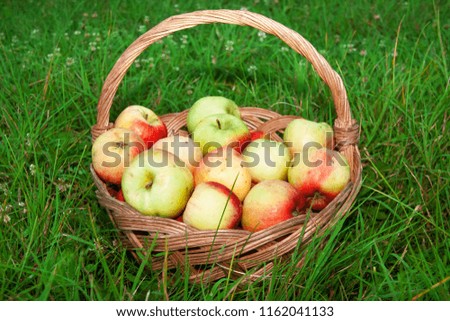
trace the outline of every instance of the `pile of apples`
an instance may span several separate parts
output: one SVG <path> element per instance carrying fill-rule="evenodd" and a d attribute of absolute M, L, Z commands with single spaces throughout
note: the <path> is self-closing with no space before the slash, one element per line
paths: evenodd
<path fill-rule="evenodd" d="M 341 192 L 350 180 L 350 168 L 345 157 L 333 149 L 333 131 L 330 125 L 299 118 L 291 121 L 285 129 L 282 142 L 271 140 L 263 132 L 249 129 L 241 118 L 239 107 L 232 100 L 218 96 L 209 96 L 197 100 L 187 112 L 187 134 L 168 135 L 166 125 L 151 109 L 136 105 L 125 108 L 116 119 L 113 128 L 100 135 L 93 143 L 92 151 L 93 167 L 98 176 L 109 186 L 112 193 L 118 200 L 125 202 L 144 215 L 176 219 L 200 230 L 210 230 L 240 228 L 253 232 L 262 230 L 308 210 L 320 211 Z"/>

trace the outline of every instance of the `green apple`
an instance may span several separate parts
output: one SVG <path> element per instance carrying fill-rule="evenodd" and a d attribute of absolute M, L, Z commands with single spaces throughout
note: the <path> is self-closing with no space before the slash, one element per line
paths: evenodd
<path fill-rule="evenodd" d="M 196 186 L 187 204 L 183 214 L 183 222 L 198 229 L 203 230 L 230 229 L 235 228 L 240 221 L 242 213 L 242 206 L 240 201 L 237 196 L 222 184 L 215 182 L 206 182 Z"/>
<path fill-rule="evenodd" d="M 265 180 L 253 186 L 249 192 L 243 203 L 243 210 L 241 222 L 243 229 L 253 232 L 262 230 L 294 217 L 298 203 L 298 194 L 295 188 L 285 181 L 279 180 Z"/>
<path fill-rule="evenodd" d="M 326 147 L 332 149 L 333 141 L 333 130 L 331 126 L 324 122 L 320 123 L 300 118 L 292 120 L 287 126 L 283 135 L 283 140 L 290 150 L 292 155 L 293 155 L 299 152 L 304 152 L 305 149 Z"/>
<path fill-rule="evenodd" d="M 289 150 L 284 143 L 266 139 L 256 139 L 247 145 L 242 154 L 245 168 L 247 167 L 251 175 L 253 182 L 257 183 L 266 180 L 274 179 L 283 180 L 287 180 L 287 172 L 291 159 L 291 155 Z"/>
<path fill-rule="evenodd" d="M 240 119 L 240 113 L 239 108 L 234 101 L 220 96 L 208 96 L 200 99 L 195 102 L 189 110 L 187 117 L 187 127 L 189 132 L 192 133 L 199 122 L 206 117 L 211 115 L 218 114 L 229 114 L 234 116 Z"/>
<path fill-rule="evenodd" d="M 134 208 L 144 215 L 173 218 L 179 215 L 183 210 L 193 190 L 194 186 L 193 175 L 187 167 L 179 166 L 181 161 L 174 155 L 166 151 L 152 148 L 143 152 L 133 159 L 128 168 L 124 171 L 122 179 L 122 190 L 125 201 Z"/>
<path fill-rule="evenodd" d="M 348 162 L 343 155 L 336 151 L 324 148 L 318 149 L 310 149 L 305 152 L 296 154 L 293 159 L 292 164 L 288 171 L 288 182 L 297 189 L 299 193 L 304 199 L 304 207 L 318 211 L 322 209 L 338 195 L 346 186 L 350 180 L 350 168 Z"/>
<path fill-rule="evenodd" d="M 243 166 L 243 162 L 242 155 L 230 147 L 226 146 L 215 150 L 205 155 L 196 169 L 194 175 L 195 185 L 198 185 L 204 182 L 211 181 L 217 182 L 222 184 L 234 192 L 241 201 L 244 199 L 251 187 L 251 175 L 247 168 Z"/>
<path fill-rule="evenodd" d="M 229 114 L 216 114 L 205 117 L 195 128 L 192 135 L 194 142 L 198 143 L 204 155 L 216 149 L 224 146 L 231 145 L 239 151 L 241 150 L 242 146 L 250 140 L 250 132 L 246 124 L 241 119 Z"/>

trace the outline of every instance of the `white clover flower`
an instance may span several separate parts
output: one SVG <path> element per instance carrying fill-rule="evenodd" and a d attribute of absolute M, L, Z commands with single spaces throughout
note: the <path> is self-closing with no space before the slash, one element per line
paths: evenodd
<path fill-rule="evenodd" d="M 31 32 L 31 37 L 33 38 L 37 37 L 40 31 L 39 29 L 33 29 Z"/>
<path fill-rule="evenodd" d="M 250 65 L 247 69 L 247 70 L 249 73 L 254 72 L 258 69 L 257 68 L 255 65 Z"/>
<path fill-rule="evenodd" d="M 228 40 L 225 44 L 225 50 L 228 51 L 233 51 L 234 49 L 233 44 L 234 46 L 234 42 L 230 40 Z"/>
<path fill-rule="evenodd" d="M 76 30 L 75 32 L 74 30 L 74 35 L 79 36 L 77 35 L 81 35 L 81 31 L 80 30 Z"/>
<path fill-rule="evenodd" d="M 147 29 L 146 25 L 139 25 L 138 30 L 139 33 L 144 33 Z"/>
<path fill-rule="evenodd" d="M 91 51 L 96 51 L 98 47 L 97 46 L 97 42 L 94 41 L 89 43 L 89 47 Z"/>
<path fill-rule="evenodd" d="M 35 175 L 36 171 L 36 166 L 34 164 L 30 164 L 29 169 L 31 175 Z"/>
<path fill-rule="evenodd" d="M 67 57 L 66 60 L 66 66 L 70 66 L 74 64 L 75 60 L 73 57 Z"/>
<path fill-rule="evenodd" d="M 346 44 L 344 44 L 341 46 L 349 51 L 347 52 L 355 52 L 357 49 L 354 44 L 350 43 Z"/>
<path fill-rule="evenodd" d="M 258 32 L 258 37 L 261 42 L 263 42 L 267 36 L 267 34 L 265 32 L 261 31 Z"/>

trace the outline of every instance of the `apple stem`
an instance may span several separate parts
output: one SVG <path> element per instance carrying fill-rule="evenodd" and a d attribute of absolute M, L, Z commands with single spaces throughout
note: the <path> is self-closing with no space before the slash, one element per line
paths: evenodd
<path fill-rule="evenodd" d="M 219 119 L 216 119 L 217 124 L 219 129 L 221 129 L 221 124 Z"/>
<path fill-rule="evenodd" d="M 118 148 L 123 148 L 127 145 L 123 142 L 117 142 L 116 145 Z"/>
<path fill-rule="evenodd" d="M 146 190 L 147 189 L 150 189 L 153 183 L 153 181 L 151 181 L 145 185 Z"/>

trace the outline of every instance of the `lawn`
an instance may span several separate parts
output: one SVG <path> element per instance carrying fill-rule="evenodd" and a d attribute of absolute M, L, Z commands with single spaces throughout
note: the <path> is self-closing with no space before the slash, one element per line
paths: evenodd
<path fill-rule="evenodd" d="M 450 197 L 449 84 L 450 8 L 445 1 L 299 1 L 289 0 L 239 1 L 169 1 L 3 0 L 0 9 L 0 73 L 2 81 L 0 99 L 0 300 L 394 300 L 450 300 L 450 280 L 449 201 Z M 304 269 L 292 269 L 301 253 L 293 253 L 292 260 L 277 263 L 272 277 L 245 286 L 238 280 L 222 279 L 210 285 L 190 285 L 179 270 L 170 271 L 163 280 L 161 271 L 152 271 L 138 262 L 124 249 L 105 210 L 97 203 L 94 184 L 89 170 L 91 141 L 90 130 L 96 121 L 96 108 L 104 80 L 120 55 L 139 35 L 169 16 L 190 11 L 221 8 L 250 10 L 267 16 L 298 32 L 312 43 L 344 80 L 353 116 L 361 126 L 360 148 L 363 166 L 363 185 L 347 217 L 334 228 L 324 249 L 312 242 Z M 142 104 L 161 114 L 184 110 L 200 97 L 220 94 L 232 99 L 241 106 L 257 106 L 332 124 L 335 117 L 332 99 L 328 89 L 305 60 L 277 38 L 246 27 L 216 24 L 180 31 L 151 46 L 135 61 L 119 87 L 111 113 L 111 120 L 127 105 Z"/>

